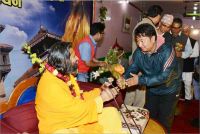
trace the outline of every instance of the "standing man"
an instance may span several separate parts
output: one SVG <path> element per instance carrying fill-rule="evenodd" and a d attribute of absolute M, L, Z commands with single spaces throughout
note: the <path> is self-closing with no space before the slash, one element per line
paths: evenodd
<path fill-rule="evenodd" d="M 129 58 L 129 64 L 131 64 L 132 60 L 132 56 L 134 52 L 137 47 L 135 40 L 135 37 L 134 32 L 137 27 L 142 24 L 147 23 L 151 25 L 156 29 L 156 25 L 160 22 L 162 11 L 163 13 L 163 9 L 158 5 L 153 5 L 148 9 L 147 13 L 147 17 L 143 18 L 135 27 L 133 31 L 132 38 L 133 36 L 132 43 L 132 54 Z M 127 105 L 131 105 L 141 107 L 143 107 L 145 103 L 145 88 L 144 86 L 134 87 L 136 86 L 132 87 L 131 87 L 127 90 L 124 102 Z"/>
<path fill-rule="evenodd" d="M 192 53 L 188 58 L 184 59 L 183 68 L 182 78 L 184 83 L 185 93 L 185 99 L 186 101 L 190 101 L 193 97 L 193 93 L 194 93 L 192 89 L 192 78 L 194 71 L 194 63 L 195 57 L 196 59 L 199 55 L 199 46 L 198 41 L 197 41 L 190 37 L 190 34 L 191 30 L 189 26 L 188 25 L 184 25 L 183 28 L 183 33 L 188 37 L 189 37 L 191 48 L 192 46 Z"/>
<path fill-rule="evenodd" d="M 90 67 L 105 66 L 106 64 L 105 62 L 99 61 L 95 59 L 96 47 L 98 42 L 102 40 L 104 36 L 104 32 L 105 26 L 103 23 L 97 22 L 98 23 L 93 23 L 90 28 L 90 35 L 86 36 L 76 47 L 75 49 L 75 53 L 78 58 L 78 71 L 77 80 L 80 81 L 84 82 L 88 82 L 89 74 Z"/>
<path fill-rule="evenodd" d="M 136 85 L 145 85 L 147 89 L 146 90 L 146 101 L 145 106 L 150 112 L 150 117 L 158 121 L 166 128 L 168 132 L 170 132 L 171 126 L 173 120 L 175 108 L 178 100 L 178 93 L 177 86 L 176 82 L 178 78 L 177 75 L 177 63 L 174 50 L 170 42 L 166 42 L 158 49 L 156 49 L 156 42 L 157 38 L 156 31 L 152 25 L 144 23 L 138 26 L 135 30 L 135 37 L 138 47 L 135 51 L 133 55 L 133 62 L 127 70 L 125 74 L 125 79 L 121 78 L 116 82 L 120 88 L 124 88 L 123 83 L 125 83 L 128 87 Z M 142 72 L 142 75 L 138 76 L 138 72 Z"/>
<path fill-rule="evenodd" d="M 170 31 L 172 38 L 172 45 L 174 46 L 176 54 L 176 57 L 178 61 L 178 74 L 179 80 L 177 82 L 179 85 L 179 89 L 181 92 L 182 84 L 181 86 L 182 80 L 183 64 L 183 59 L 185 59 L 191 56 L 192 52 L 192 48 L 190 42 L 189 37 L 186 36 L 182 31 L 182 20 L 179 18 L 174 18 L 172 25 L 171 32 Z M 178 47 L 178 50 L 177 47 L 178 45 L 183 47 Z"/>
<path fill-rule="evenodd" d="M 163 43 L 164 45 L 165 40 L 170 39 L 169 37 L 170 37 L 169 33 L 168 32 L 170 31 L 174 16 L 173 18 L 173 15 L 169 14 L 164 14 L 161 20 L 157 29 L 156 28 L 157 32 L 157 50 Z"/>

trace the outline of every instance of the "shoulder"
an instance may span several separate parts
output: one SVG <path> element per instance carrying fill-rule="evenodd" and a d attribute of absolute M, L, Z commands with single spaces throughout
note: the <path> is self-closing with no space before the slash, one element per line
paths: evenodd
<path fill-rule="evenodd" d="M 170 41 L 166 41 L 162 46 L 159 52 L 163 54 L 163 55 L 167 55 L 166 56 L 171 54 L 173 50 L 173 47 Z"/>
<path fill-rule="evenodd" d="M 141 52 L 140 48 L 137 47 L 133 54 L 133 57 L 137 57 L 141 56 L 142 52 Z"/>

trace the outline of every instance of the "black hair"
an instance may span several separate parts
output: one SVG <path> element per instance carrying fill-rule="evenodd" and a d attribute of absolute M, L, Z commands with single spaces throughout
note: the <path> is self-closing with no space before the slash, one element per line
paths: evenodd
<path fill-rule="evenodd" d="M 181 28 L 183 23 L 182 20 L 179 18 L 174 18 L 173 21 L 173 23 L 177 23 L 181 25 L 180 26 Z"/>
<path fill-rule="evenodd" d="M 97 23 L 93 23 L 90 28 L 90 33 L 92 36 L 99 32 L 100 33 L 102 33 L 103 32 L 105 28 L 105 24 L 100 22 L 95 22 Z"/>
<path fill-rule="evenodd" d="M 150 24 L 146 23 L 139 25 L 135 30 L 134 34 L 135 32 L 135 38 L 138 36 L 145 36 L 150 37 L 155 36 L 155 40 L 157 40 L 157 36 L 155 28 Z"/>
<path fill-rule="evenodd" d="M 60 41 L 52 45 L 52 47 L 50 49 L 48 57 L 48 64 L 55 68 L 59 72 L 63 75 L 65 75 L 71 73 L 72 73 L 73 68 L 74 68 L 70 60 L 70 48 L 72 48 L 71 43 L 69 42 L 62 42 Z"/>
<path fill-rule="evenodd" d="M 147 11 L 147 16 L 155 18 L 153 17 L 156 17 L 157 15 L 161 15 L 163 11 L 162 7 L 159 5 L 152 5 L 152 7 L 151 5 Z"/>

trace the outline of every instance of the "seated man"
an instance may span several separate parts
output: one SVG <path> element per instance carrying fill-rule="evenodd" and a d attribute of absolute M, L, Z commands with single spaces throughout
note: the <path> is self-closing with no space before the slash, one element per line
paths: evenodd
<path fill-rule="evenodd" d="M 73 50 L 71 47 L 70 43 L 58 42 L 52 46 L 48 57 L 48 61 L 46 65 L 46 69 L 40 79 L 37 90 L 36 99 L 36 106 L 37 116 L 39 120 L 39 133 L 86 133 L 99 133 L 112 133 L 114 134 L 122 132 L 122 128 L 120 116 L 117 110 L 111 107 L 107 108 L 103 108 L 103 102 L 108 101 L 114 98 L 117 94 L 117 89 L 109 89 L 104 85 L 100 88 L 93 89 L 92 91 L 82 93 L 73 75 L 76 65 L 76 58 Z"/>

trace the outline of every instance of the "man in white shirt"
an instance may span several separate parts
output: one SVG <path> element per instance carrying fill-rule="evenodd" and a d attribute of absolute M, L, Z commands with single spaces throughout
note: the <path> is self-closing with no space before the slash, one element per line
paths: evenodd
<path fill-rule="evenodd" d="M 184 59 L 183 68 L 182 78 L 184 83 L 185 94 L 185 98 L 186 102 L 187 100 L 191 100 L 193 97 L 192 80 L 192 76 L 194 72 L 194 62 L 195 58 L 199 56 L 199 46 L 198 41 L 197 41 L 190 37 L 190 34 L 191 30 L 189 26 L 188 25 L 184 25 L 183 28 L 183 33 L 187 36 L 189 37 L 191 48 L 192 46 L 192 53 L 188 58 Z"/>

